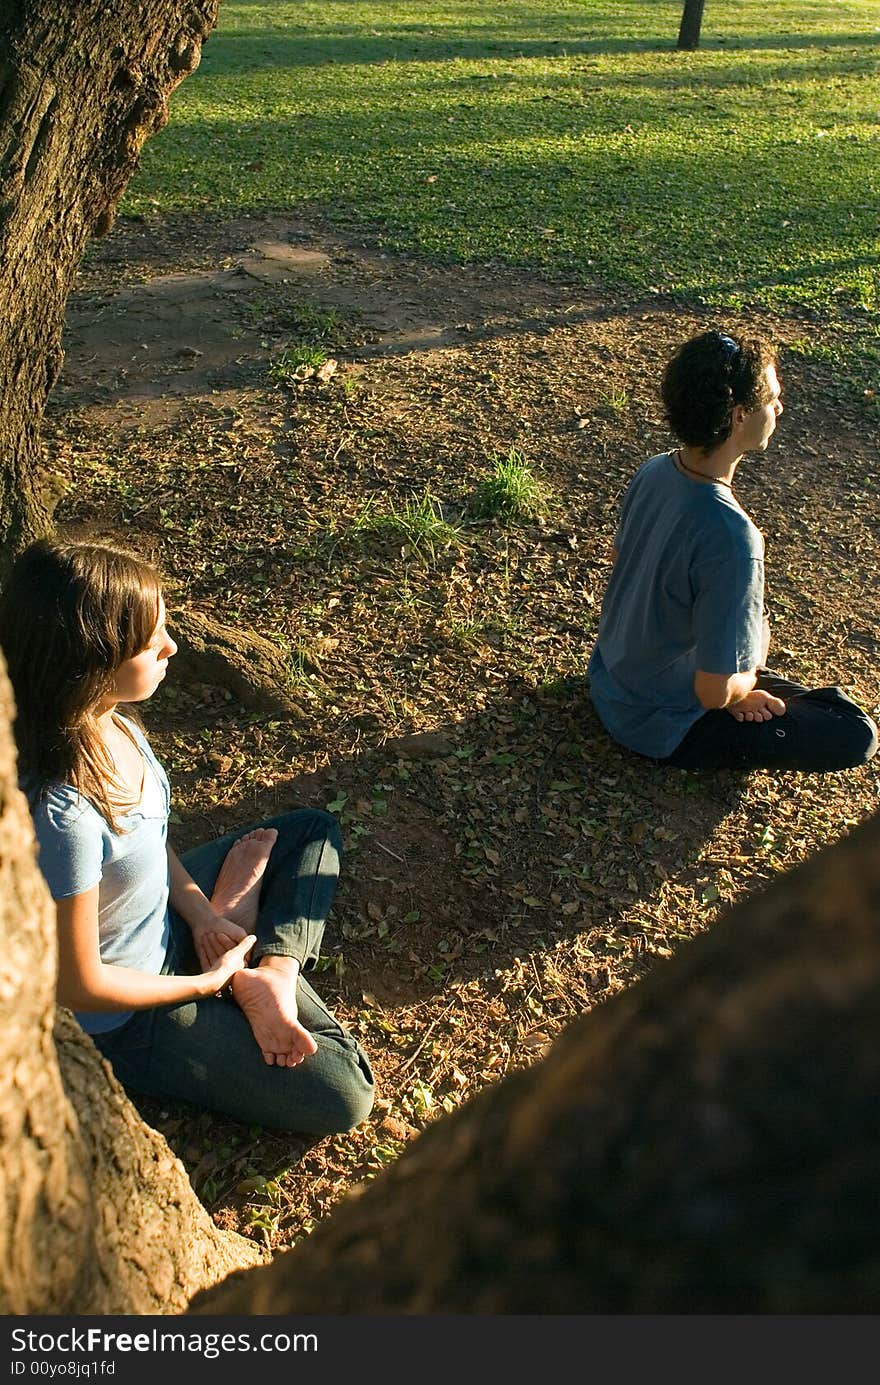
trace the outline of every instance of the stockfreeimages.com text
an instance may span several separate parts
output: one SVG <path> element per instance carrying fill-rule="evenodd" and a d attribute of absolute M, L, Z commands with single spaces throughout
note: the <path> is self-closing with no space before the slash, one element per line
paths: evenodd
<path fill-rule="evenodd" d="M 13 1352 L 47 1353 L 60 1352 L 66 1353 L 81 1352 L 97 1354 L 136 1352 L 199 1354 L 208 1359 L 238 1352 L 257 1352 L 278 1353 L 319 1350 L 316 1334 L 265 1333 L 253 1336 L 249 1333 L 207 1333 L 203 1335 L 161 1331 L 157 1328 L 141 1332 L 111 1332 L 98 1328 L 64 1330 L 56 1334 L 16 1328 L 11 1332 Z"/>

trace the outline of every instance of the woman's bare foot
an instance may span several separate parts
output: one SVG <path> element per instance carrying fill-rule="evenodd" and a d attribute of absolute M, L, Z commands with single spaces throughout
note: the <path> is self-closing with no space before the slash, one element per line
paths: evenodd
<path fill-rule="evenodd" d="M 233 995 L 249 1022 L 265 1061 L 271 1065 L 294 1067 L 317 1050 L 317 1044 L 311 1034 L 299 1023 L 296 996 L 298 965 L 289 958 L 266 957 L 258 967 L 239 971 L 232 978 Z"/>
<path fill-rule="evenodd" d="M 275 828 L 258 828 L 241 837 L 232 845 L 221 866 L 211 898 L 211 904 L 218 914 L 249 930 L 253 928 L 257 921 L 260 884 L 271 852 L 278 835 Z"/>

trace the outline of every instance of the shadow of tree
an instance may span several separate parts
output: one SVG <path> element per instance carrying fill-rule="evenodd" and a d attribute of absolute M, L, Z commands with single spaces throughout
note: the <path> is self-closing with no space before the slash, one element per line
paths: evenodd
<path fill-rule="evenodd" d="M 542 12 L 526 17 L 527 7 L 505 8 L 483 18 L 474 16 L 433 28 L 429 17 L 423 25 L 389 21 L 379 33 L 353 24 L 329 27 L 319 33 L 304 25 L 299 29 L 240 25 L 225 30 L 221 25 L 205 55 L 206 70 L 244 72 L 268 68 L 295 68 L 333 64 L 343 66 L 388 63 L 434 63 L 450 60 L 500 60 L 569 58 L 576 55 L 605 56 L 676 51 L 677 24 L 672 21 L 664 31 L 651 18 L 640 26 L 644 31 L 633 36 L 620 36 L 619 28 L 633 28 L 613 12 L 604 16 L 593 7 L 588 15 L 578 11 Z M 811 50 L 856 52 L 877 46 L 877 35 L 870 32 L 843 33 L 817 29 L 810 33 L 793 32 L 704 34 L 700 51 L 704 54 Z"/>
<path fill-rule="evenodd" d="M 539 689 L 512 677 L 507 692 L 485 708 L 411 738 L 383 740 L 357 724 L 362 717 L 336 728 L 336 739 L 352 735 L 351 754 L 333 759 L 319 771 L 274 784 L 271 792 L 203 814 L 184 814 L 172 832 L 179 850 L 294 806 L 332 807 L 340 817 L 348 853 L 328 935 L 329 957 L 343 959 L 338 971 L 327 969 L 328 986 L 338 998 L 354 1004 L 365 989 L 389 1006 L 416 1003 L 452 984 L 477 979 L 486 984 L 516 956 L 549 949 L 582 934 L 591 944 L 599 992 L 604 989 L 603 956 L 616 964 L 642 928 L 664 934 L 673 926 L 663 899 L 669 881 L 692 884 L 699 878 L 701 850 L 719 823 L 739 802 L 744 778 L 733 774 L 697 775 L 663 767 L 623 751 L 609 739 L 595 718 L 585 680 L 573 677 Z M 632 975 L 638 974 L 649 959 L 642 948 L 633 946 Z"/>

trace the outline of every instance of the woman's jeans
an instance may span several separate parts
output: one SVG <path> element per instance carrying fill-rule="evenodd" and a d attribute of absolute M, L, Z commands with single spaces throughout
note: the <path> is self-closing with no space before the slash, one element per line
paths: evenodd
<path fill-rule="evenodd" d="M 193 1104 L 248 1124 L 318 1136 L 347 1130 L 369 1116 L 374 1096 L 373 1078 L 367 1057 L 355 1039 L 346 1033 L 300 974 L 297 987 L 299 1019 L 315 1038 L 318 1050 L 293 1069 L 266 1064 L 247 1020 L 232 997 L 212 997 L 138 1012 L 119 1029 L 93 1037 L 123 1085 L 145 1094 Z M 304 967 L 317 961 L 326 918 L 337 884 L 342 845 L 338 824 L 333 816 L 318 810 L 305 809 L 284 814 L 257 825 L 278 831 L 262 882 L 251 965 L 267 954 L 291 956 Z M 230 846 L 252 826 L 183 853 L 181 861 L 208 898 Z M 188 925 L 170 908 L 171 936 L 164 972 L 196 975 L 200 970 Z"/>
<path fill-rule="evenodd" d="M 757 687 L 781 698 L 786 704 L 785 714 L 765 722 L 738 722 L 727 710 L 709 710 L 696 721 L 673 753 L 660 762 L 685 769 L 767 769 L 824 772 L 856 767 L 868 762 L 878 749 L 877 729 L 870 717 L 837 686 L 810 689 L 762 668 L 758 670 Z"/>

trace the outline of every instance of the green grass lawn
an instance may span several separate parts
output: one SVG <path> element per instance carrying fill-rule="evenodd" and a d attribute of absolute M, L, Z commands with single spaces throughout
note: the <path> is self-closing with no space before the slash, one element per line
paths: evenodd
<path fill-rule="evenodd" d="M 218 29 L 205 48 L 201 68 L 177 90 L 168 129 L 148 145 L 123 209 L 130 211 L 314 210 L 342 225 L 363 227 L 395 247 L 449 259 L 500 260 L 598 277 L 611 285 L 672 292 L 716 303 L 848 307 L 876 316 L 880 301 L 880 5 L 863 0 L 707 0 L 702 51 L 683 55 L 674 50 L 682 0 L 372 0 L 224 0 Z"/>

